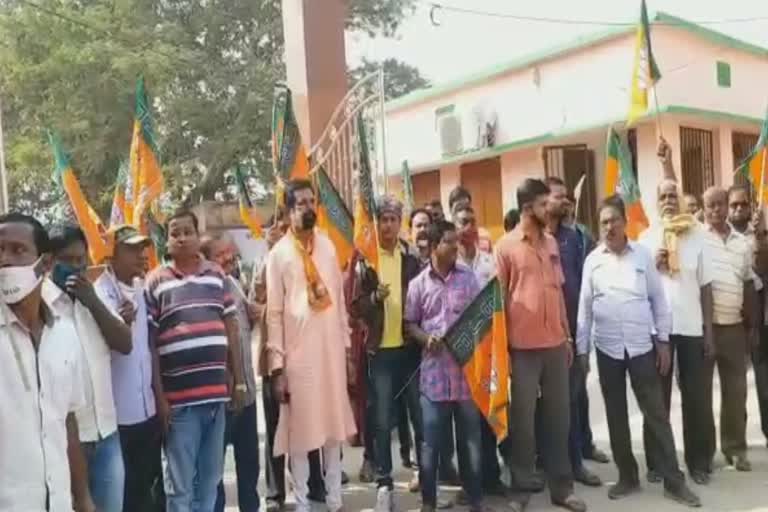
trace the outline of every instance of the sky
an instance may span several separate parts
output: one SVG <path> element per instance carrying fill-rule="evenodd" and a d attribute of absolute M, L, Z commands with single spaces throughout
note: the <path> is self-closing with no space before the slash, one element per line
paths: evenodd
<path fill-rule="evenodd" d="M 423 75 L 435 85 L 493 67 L 494 65 L 574 39 L 582 35 L 607 30 L 611 25 L 537 22 L 455 12 L 445 9 L 436 10 L 436 17 L 441 26 L 434 26 L 430 20 L 431 0 L 416 0 L 417 8 L 403 23 L 396 38 L 370 38 L 361 34 L 347 34 L 347 61 L 353 66 L 363 58 L 378 60 L 393 57 L 417 67 Z M 647 0 L 648 12 L 661 11 L 695 22 L 706 22 L 707 27 L 764 47 L 768 48 L 768 0 Z M 615 23 L 635 23 L 639 16 L 639 0 L 542 0 L 523 2 L 516 0 L 438 0 L 446 6 L 511 15 Z M 731 20 L 723 23 L 707 23 L 721 20 Z"/>

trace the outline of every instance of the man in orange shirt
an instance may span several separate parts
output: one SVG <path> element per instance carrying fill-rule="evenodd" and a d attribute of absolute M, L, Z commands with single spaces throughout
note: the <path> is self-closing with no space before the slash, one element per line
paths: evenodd
<path fill-rule="evenodd" d="M 534 476 L 536 445 L 534 418 L 539 387 L 542 392 L 542 416 L 546 429 L 547 458 L 545 462 L 552 503 L 574 512 L 584 512 L 588 507 L 573 493 L 573 478 L 568 448 L 569 424 L 569 367 L 573 359 L 573 342 L 568 324 L 562 288 L 564 281 L 557 241 L 545 231 L 549 188 L 539 179 L 526 179 L 517 190 L 517 200 L 521 216 L 520 224 L 499 241 L 496 252 L 497 274 L 506 296 L 506 316 L 512 366 L 511 372 L 512 386 L 509 463 L 513 487 L 521 491 L 536 491 L 542 487 Z"/>

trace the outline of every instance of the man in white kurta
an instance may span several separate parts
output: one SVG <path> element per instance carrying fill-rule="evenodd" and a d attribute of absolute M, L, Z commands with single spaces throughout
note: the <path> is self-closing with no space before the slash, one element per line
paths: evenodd
<path fill-rule="evenodd" d="M 307 498 L 309 470 L 308 452 L 322 447 L 326 471 L 327 504 L 331 512 L 341 511 L 341 444 L 355 433 L 355 424 L 347 391 L 346 350 L 349 345 L 349 335 L 341 275 L 334 245 L 327 237 L 314 229 L 316 219 L 314 194 L 310 182 L 297 180 L 288 184 L 285 194 L 292 229 L 274 246 L 267 259 L 267 319 L 268 333 L 267 352 L 269 372 L 281 408 L 273 455 L 288 454 L 291 459 L 291 468 L 298 512 L 307 512 L 311 509 Z"/>

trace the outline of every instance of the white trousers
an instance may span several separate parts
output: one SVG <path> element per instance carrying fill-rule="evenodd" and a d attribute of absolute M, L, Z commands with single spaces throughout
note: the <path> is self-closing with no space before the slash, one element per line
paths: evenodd
<path fill-rule="evenodd" d="M 330 512 L 335 512 L 342 508 L 341 478 L 342 474 L 341 453 L 341 443 L 331 442 L 322 447 L 321 454 L 324 472 L 324 479 L 326 490 L 326 504 Z M 290 474 L 297 505 L 296 512 L 309 512 L 311 508 L 310 503 L 307 497 L 309 490 L 308 482 L 310 474 L 310 469 L 308 453 L 296 453 L 290 455 Z"/>

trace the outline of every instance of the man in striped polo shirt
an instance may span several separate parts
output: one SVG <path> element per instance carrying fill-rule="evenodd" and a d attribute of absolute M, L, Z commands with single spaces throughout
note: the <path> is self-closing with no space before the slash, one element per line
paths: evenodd
<path fill-rule="evenodd" d="M 733 229 L 727 221 L 728 209 L 728 193 L 721 188 L 713 187 L 706 191 L 703 197 L 705 221 L 709 232 L 706 240 L 708 255 L 712 264 L 713 324 L 715 352 L 715 359 L 706 363 L 705 393 L 709 411 L 712 411 L 712 378 L 715 361 L 718 367 L 721 389 L 721 449 L 727 461 L 740 471 L 751 471 L 751 466 L 747 458 L 746 431 L 746 357 L 749 353 L 749 339 L 756 338 L 752 329 L 756 327 L 757 299 L 752 270 L 752 250 L 747 238 Z M 704 428 L 708 431 L 710 461 L 714 457 L 716 446 L 714 418 L 711 413 Z"/>
<path fill-rule="evenodd" d="M 155 385 L 161 389 L 157 410 L 166 430 L 164 450 L 167 464 L 165 482 L 168 512 L 189 512 L 194 501 L 200 511 L 213 511 L 216 501 L 218 484 L 222 478 L 224 457 L 225 403 L 232 400 L 232 410 L 241 411 L 247 387 L 243 375 L 235 306 L 232 296 L 226 291 L 223 272 L 219 266 L 201 259 L 197 217 L 192 212 L 182 210 L 171 216 L 167 223 L 169 264 L 154 270 L 147 279 L 146 298 L 155 370 Z M 235 385 L 229 386 L 228 367 Z"/>

